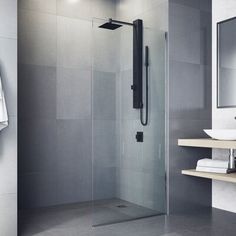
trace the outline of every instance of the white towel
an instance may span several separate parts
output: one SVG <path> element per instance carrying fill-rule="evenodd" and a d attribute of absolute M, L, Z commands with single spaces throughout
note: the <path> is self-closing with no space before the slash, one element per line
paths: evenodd
<path fill-rule="evenodd" d="M 209 167 L 205 167 L 197 166 L 196 169 L 196 171 L 203 172 L 219 173 L 227 173 L 227 168 L 219 168 Z"/>
<path fill-rule="evenodd" d="M 0 79 L 0 130 L 1 130 L 7 127 L 8 125 L 8 117 L 6 105 L 4 93 L 2 86 L 1 76 Z"/>
<path fill-rule="evenodd" d="M 197 166 L 200 167 L 206 167 L 221 168 L 228 168 L 228 161 L 214 160 L 206 158 L 204 159 L 202 159 L 197 162 Z"/>

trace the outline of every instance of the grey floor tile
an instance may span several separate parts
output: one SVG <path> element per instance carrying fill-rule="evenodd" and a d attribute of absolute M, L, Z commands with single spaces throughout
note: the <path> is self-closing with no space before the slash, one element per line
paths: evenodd
<path fill-rule="evenodd" d="M 80 204 L 66 207 L 48 209 L 46 210 L 38 210 L 31 213 L 24 213 L 24 224 L 23 224 L 21 236 L 36 235 L 50 236 L 53 235 L 63 235 L 75 236 L 79 235 L 86 236 L 120 236 L 124 235 L 129 236 L 177 236 L 195 236 L 200 235 L 219 236 L 226 235 L 233 236 L 235 232 L 235 214 L 214 209 L 205 211 L 195 212 L 187 214 L 182 214 L 166 216 L 159 216 L 146 218 L 139 220 L 125 222 L 117 224 L 112 224 L 104 226 L 92 227 L 93 219 L 92 213 L 96 215 L 96 211 L 92 212 L 90 207 Z M 102 214 L 100 220 L 106 215 L 108 216 L 109 212 L 101 207 L 97 209 L 98 215 Z M 225 225 L 227 218 L 232 219 L 229 221 L 234 223 Z M 108 201 L 108 206 L 111 206 L 111 202 Z M 113 213 L 115 212 L 110 212 L 110 217 Z M 104 209 L 104 214 L 101 213 Z"/>

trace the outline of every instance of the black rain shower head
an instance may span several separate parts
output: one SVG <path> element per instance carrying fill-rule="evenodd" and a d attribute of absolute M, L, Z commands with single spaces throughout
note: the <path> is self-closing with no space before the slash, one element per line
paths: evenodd
<path fill-rule="evenodd" d="M 99 28 L 102 28 L 110 30 L 114 30 L 121 27 L 123 25 L 117 24 L 115 24 L 111 22 L 107 22 L 107 23 L 102 24 L 104 25 L 99 26 Z"/>
<path fill-rule="evenodd" d="M 115 20 L 114 20 L 110 18 L 109 20 L 110 21 L 99 26 L 99 28 L 102 28 L 110 30 L 114 30 L 121 27 L 121 26 L 126 25 L 134 26 L 134 24 L 126 22 Z"/>

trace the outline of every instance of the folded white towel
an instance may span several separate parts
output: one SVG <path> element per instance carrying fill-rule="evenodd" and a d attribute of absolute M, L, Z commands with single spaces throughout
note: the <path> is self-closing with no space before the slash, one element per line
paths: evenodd
<path fill-rule="evenodd" d="M 228 163 L 229 165 L 228 161 L 216 160 L 214 160 L 206 158 L 204 159 L 202 159 L 197 162 L 197 166 L 202 167 L 207 167 L 222 168 L 226 168 L 227 170 L 228 166 Z"/>
<path fill-rule="evenodd" d="M 0 78 L 0 130 L 1 130 L 8 126 L 8 117 L 6 105 L 4 93 L 2 86 L 1 76 Z"/>
<path fill-rule="evenodd" d="M 219 168 L 209 167 L 205 167 L 197 166 L 196 169 L 196 171 L 204 172 L 219 173 L 227 173 L 227 168 Z"/>

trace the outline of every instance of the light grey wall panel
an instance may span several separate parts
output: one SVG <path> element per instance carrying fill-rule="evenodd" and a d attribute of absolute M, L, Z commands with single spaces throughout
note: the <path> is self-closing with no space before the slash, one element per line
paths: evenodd
<path fill-rule="evenodd" d="M 70 18 L 58 16 L 57 19 L 57 38 L 58 42 L 57 61 L 57 65 L 61 67 L 73 68 L 75 67 L 83 69 L 91 69 L 91 58 L 92 54 L 91 47 L 91 28 L 92 24 L 91 21 L 88 21 Z"/>
<path fill-rule="evenodd" d="M 13 39 L 17 38 L 17 13 L 16 15 L 17 9 L 17 0 L 11 0 L 5 1 L 7 0 L 3 0 L 1 1 L 0 2 L 0 37 L 13 38 Z"/>
<path fill-rule="evenodd" d="M 91 119 L 91 78 L 92 73 L 88 70 L 82 70 L 74 68 L 65 68 L 59 67 L 57 70 L 57 117 L 59 119 Z"/>
<path fill-rule="evenodd" d="M 17 27 L 17 0 L 2 0 L 0 3 L 0 75 L 2 79 L 2 83 L 5 94 L 5 97 L 8 111 L 9 121 L 9 126 L 0 132 L 0 187 L 0 230 L 2 235 L 17 236 L 17 105 L 16 107 L 17 99 Z"/>
<path fill-rule="evenodd" d="M 41 118 L 56 119 L 56 67 L 41 66 L 21 64 L 19 72 L 19 81 L 20 79 L 19 88 L 19 94 L 20 92 L 19 101 L 19 117 L 22 118 L 40 119 Z"/>
<path fill-rule="evenodd" d="M 59 1 L 55 0 L 46 0 L 48 1 L 42 0 L 19 0 L 18 3 L 18 8 L 20 9 L 31 10 L 43 12 L 47 13 L 56 14 L 56 7 L 58 3 L 57 2 Z"/>
<path fill-rule="evenodd" d="M 94 119 L 98 120 L 100 119 L 105 120 L 103 119 L 114 120 L 116 119 L 116 98 L 114 95 L 116 91 L 116 74 L 114 73 L 108 73 L 104 72 L 94 71 L 93 74 L 93 111 L 93 115 Z"/>
<path fill-rule="evenodd" d="M 43 13 L 35 11 L 23 10 L 19 10 L 19 43 L 19 62 L 21 63 L 37 65 L 52 66 L 56 65 L 57 46 L 56 29 L 57 23 L 57 19 L 55 15 Z"/>

